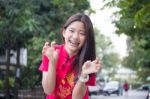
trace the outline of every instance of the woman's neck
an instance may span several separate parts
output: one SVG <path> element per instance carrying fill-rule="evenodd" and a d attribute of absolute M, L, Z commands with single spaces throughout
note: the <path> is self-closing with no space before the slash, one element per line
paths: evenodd
<path fill-rule="evenodd" d="M 73 52 L 69 50 L 65 47 L 65 49 L 67 52 L 69 56 L 70 57 L 71 57 L 77 54 L 77 52 Z"/>

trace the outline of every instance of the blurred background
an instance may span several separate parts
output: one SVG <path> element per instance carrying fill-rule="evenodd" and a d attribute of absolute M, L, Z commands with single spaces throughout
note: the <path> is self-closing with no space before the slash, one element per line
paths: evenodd
<path fill-rule="evenodd" d="M 62 26 L 67 18 L 73 14 L 80 12 L 87 13 L 85 14 L 89 15 L 93 23 L 96 37 L 96 45 L 97 55 L 101 60 L 103 65 L 103 69 L 97 74 L 97 86 L 89 88 L 90 94 L 91 99 L 114 99 L 112 98 L 124 99 L 125 93 L 123 89 L 123 85 L 126 80 L 129 85 L 129 90 L 128 99 L 149 99 L 149 94 L 148 93 L 150 89 L 150 22 L 150 0 L 0 0 L 0 99 L 45 99 L 45 95 L 41 87 L 41 74 L 38 70 L 41 60 L 41 54 L 42 48 L 45 42 L 48 41 L 50 42 L 54 40 L 59 44 L 63 42 L 60 34 Z M 119 95 L 111 97 L 108 97 L 108 94 L 104 93 L 104 90 L 107 84 L 114 81 L 118 83 L 119 89 Z M 130 93 L 132 94 L 130 97 Z"/>

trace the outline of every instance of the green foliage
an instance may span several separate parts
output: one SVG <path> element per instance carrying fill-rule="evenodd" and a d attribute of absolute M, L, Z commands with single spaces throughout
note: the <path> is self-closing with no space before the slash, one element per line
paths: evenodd
<path fill-rule="evenodd" d="M 13 77 L 9 77 L 9 84 L 11 88 L 14 88 L 15 82 L 15 78 Z"/>
<path fill-rule="evenodd" d="M 129 56 L 127 56 L 124 60 L 123 64 L 128 67 L 134 70 L 139 71 L 145 71 L 145 69 L 148 71 L 150 71 L 150 47 L 149 42 L 150 44 L 150 9 L 150 1 L 148 0 L 112 0 L 106 4 L 106 6 L 113 7 L 117 7 L 120 9 L 115 13 L 118 14 L 119 14 L 119 19 L 115 20 L 114 19 L 115 26 L 116 24 L 117 29 L 116 33 L 119 34 L 124 33 L 130 37 L 131 39 L 130 44 L 131 42 L 131 45 L 129 51 Z M 148 73 L 147 71 L 146 73 L 142 72 L 138 72 L 139 77 L 145 79 L 146 75 L 150 75 L 150 72 Z"/>
<path fill-rule="evenodd" d="M 103 64 L 106 69 L 109 69 L 113 67 L 114 68 L 119 65 L 119 64 L 121 60 L 119 59 L 119 55 L 117 53 L 111 52 L 112 53 L 104 54 L 103 61 L 102 59 Z"/>
<path fill-rule="evenodd" d="M 42 73 L 37 69 L 39 68 L 42 56 L 42 50 L 43 46 L 46 41 L 53 41 L 54 39 L 55 38 L 51 38 L 51 40 L 48 39 L 50 38 L 45 37 L 44 39 L 42 36 L 38 37 L 34 36 L 36 37 L 34 37 L 31 39 L 30 40 L 28 45 L 26 45 L 28 50 L 28 66 L 24 67 L 22 67 L 21 84 L 24 85 L 20 87 L 25 88 L 33 88 L 37 85 L 41 85 L 41 77 L 42 79 L 41 75 Z M 48 36 L 49 37 L 53 36 L 56 33 L 51 32 Z"/>
<path fill-rule="evenodd" d="M 26 47 L 28 50 L 28 63 L 26 67 L 20 67 L 22 68 L 21 77 L 21 87 L 24 88 L 29 88 L 33 87 L 41 82 L 41 73 L 39 73 L 38 68 L 41 60 L 41 56 L 42 46 L 43 46 L 45 41 L 49 41 L 50 43 L 53 39 L 54 40 L 59 43 L 61 43 L 61 37 L 60 32 L 62 25 L 69 16 L 78 12 L 83 12 L 86 10 L 90 9 L 91 12 L 89 2 L 86 0 L 56 0 L 8 0 L 0 0 L 0 49 L 6 49 L 6 45 L 10 44 L 8 45 L 15 50 L 19 43 L 19 45 L 20 49 L 22 47 Z"/>
<path fill-rule="evenodd" d="M 40 84 L 41 80 L 41 74 L 38 70 L 39 65 L 41 60 L 41 54 L 42 48 L 46 40 L 47 41 L 51 42 L 53 40 L 54 40 L 59 43 L 61 43 L 61 37 L 60 32 L 62 25 L 70 15 L 80 12 L 84 12 L 86 10 L 90 9 L 89 2 L 86 0 L 81 0 L 77 1 L 75 0 L 71 1 L 67 0 L 37 0 L 22 0 L 18 1 L 14 0 L 0 0 L 0 48 L 6 48 L 4 47 L 3 47 L 6 43 L 11 42 L 11 47 L 15 49 L 17 44 L 19 43 L 21 48 L 25 46 L 28 50 L 28 63 L 26 67 L 21 67 L 21 87 L 24 88 L 32 88 L 36 85 Z"/>
<path fill-rule="evenodd" d="M 110 42 L 110 38 L 107 37 L 102 34 L 96 29 L 95 28 L 96 36 L 96 43 L 97 57 L 99 57 L 101 59 L 103 66 L 104 69 L 110 69 L 112 67 L 116 67 L 120 62 L 119 55 L 116 53 L 112 51 L 113 46 L 111 40 Z"/>
<path fill-rule="evenodd" d="M 141 69 L 139 69 L 137 73 L 138 73 L 138 75 L 139 79 L 137 80 L 141 80 L 140 81 L 145 83 L 149 83 L 149 80 L 148 82 L 146 78 L 150 75 L 149 70 L 150 69 L 144 68 Z"/>
<path fill-rule="evenodd" d="M 15 82 L 15 78 L 13 77 L 9 77 L 9 86 L 10 88 L 14 88 Z M 6 89 L 5 88 L 4 84 L 6 83 L 5 80 L 0 80 L 0 90 Z"/>
<path fill-rule="evenodd" d="M 2 80 L 0 80 L 0 90 L 1 90 L 5 87 L 2 85 L 4 85 Z"/>
<path fill-rule="evenodd" d="M 31 2 L 26 2 L 26 0 L 18 1 L 18 2 L 14 0 L 8 0 L 6 1 L 0 1 L 1 4 L 0 7 L 2 11 L 0 23 L 0 36 L 2 43 L 2 45 L 4 45 L 8 43 L 8 41 L 11 42 L 11 47 L 14 47 L 18 44 L 16 43 L 20 43 L 20 46 L 24 46 L 25 44 L 28 40 L 32 36 L 35 31 L 32 30 L 36 30 L 36 28 L 38 24 L 33 18 L 33 5 L 32 7 Z M 29 1 L 31 0 L 27 0 Z"/>

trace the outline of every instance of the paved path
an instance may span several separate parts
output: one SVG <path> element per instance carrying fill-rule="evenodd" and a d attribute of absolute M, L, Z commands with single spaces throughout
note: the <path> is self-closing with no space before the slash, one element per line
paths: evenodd
<path fill-rule="evenodd" d="M 125 92 L 123 96 L 110 95 L 112 96 L 105 96 L 101 95 L 97 96 L 91 96 L 91 98 L 89 99 L 145 99 L 147 94 L 147 92 L 145 91 L 141 91 L 131 90 L 127 93 L 129 94 L 125 94 Z"/>

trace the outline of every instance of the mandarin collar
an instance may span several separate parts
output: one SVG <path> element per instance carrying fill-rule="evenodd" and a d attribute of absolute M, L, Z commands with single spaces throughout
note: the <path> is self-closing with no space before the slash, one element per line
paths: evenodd
<path fill-rule="evenodd" d="M 78 55 L 76 54 L 70 57 L 66 49 L 65 50 L 65 45 L 63 45 L 63 56 L 68 59 L 72 59 L 71 60 L 73 59 Z"/>

